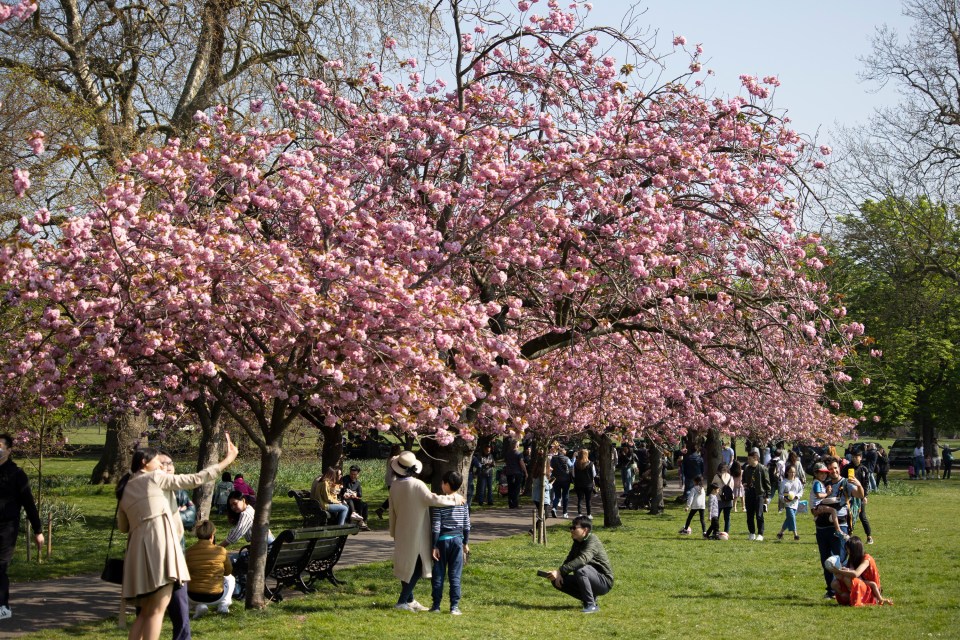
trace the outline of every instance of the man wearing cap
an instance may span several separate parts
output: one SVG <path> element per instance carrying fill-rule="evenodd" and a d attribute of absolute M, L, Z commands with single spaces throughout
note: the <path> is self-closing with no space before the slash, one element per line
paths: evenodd
<path fill-rule="evenodd" d="M 763 541 L 764 523 L 764 513 L 769 499 L 771 488 L 768 474 L 766 468 L 760 465 L 760 450 L 755 447 L 748 454 L 747 464 L 743 470 L 742 481 L 745 493 L 744 497 L 749 535 L 749 540 Z"/>
<path fill-rule="evenodd" d="M 428 610 L 414 599 L 413 592 L 417 582 L 421 577 L 432 578 L 432 538 L 429 506 L 440 507 L 462 505 L 465 501 L 461 494 L 439 495 L 432 493 L 425 483 L 414 477 L 422 470 L 422 465 L 411 451 L 404 451 L 389 463 L 396 476 L 390 488 L 390 534 L 395 542 L 393 557 L 395 575 L 401 582 L 401 592 L 395 609 L 414 612 Z"/>
<path fill-rule="evenodd" d="M 826 495 L 820 504 L 833 503 L 842 533 L 849 536 L 849 528 L 847 522 L 848 509 L 846 503 L 847 497 L 862 498 L 864 494 L 861 483 L 855 478 L 846 479 L 841 477 L 839 461 L 834 457 L 826 457 L 823 462 L 826 467 L 827 475 L 825 482 Z M 815 517 L 816 537 L 821 565 L 826 585 L 825 599 L 835 597 L 831 585 L 834 575 L 823 566 L 828 557 L 835 555 L 840 557 L 842 563 L 845 559 L 845 537 L 835 536 L 835 530 L 830 514 L 820 514 Z"/>

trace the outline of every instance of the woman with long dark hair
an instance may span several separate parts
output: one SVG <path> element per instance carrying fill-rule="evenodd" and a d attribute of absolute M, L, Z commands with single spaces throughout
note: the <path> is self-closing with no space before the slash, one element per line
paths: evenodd
<path fill-rule="evenodd" d="M 124 566 L 122 591 L 123 597 L 134 601 L 141 609 L 127 636 L 131 640 L 155 640 L 160 637 L 162 619 L 174 589 L 182 588 L 184 582 L 189 581 L 189 574 L 173 518 L 167 493 L 181 489 L 192 489 L 202 484 L 215 482 L 224 469 L 236 459 L 237 449 L 225 433 L 227 454 L 220 462 L 194 474 L 169 474 L 161 467 L 158 450 L 150 447 L 138 449 L 133 456 L 130 473 L 125 475 L 117 485 L 116 494 L 118 501 L 118 529 L 129 534 Z"/>
<path fill-rule="evenodd" d="M 828 563 L 826 567 L 834 576 L 831 587 L 839 604 L 851 606 L 863 606 L 881 604 L 893 604 L 893 600 L 882 597 L 882 590 L 878 570 L 874 560 L 870 555 L 865 553 L 862 541 L 858 536 L 852 536 L 845 542 L 846 550 L 846 561 L 843 567 Z"/>

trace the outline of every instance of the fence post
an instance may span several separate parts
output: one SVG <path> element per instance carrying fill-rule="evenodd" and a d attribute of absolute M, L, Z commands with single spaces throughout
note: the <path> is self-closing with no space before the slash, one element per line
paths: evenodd
<path fill-rule="evenodd" d="M 52 554 L 52 512 L 48 512 L 47 535 L 47 550 L 46 556 L 49 561 Z"/>

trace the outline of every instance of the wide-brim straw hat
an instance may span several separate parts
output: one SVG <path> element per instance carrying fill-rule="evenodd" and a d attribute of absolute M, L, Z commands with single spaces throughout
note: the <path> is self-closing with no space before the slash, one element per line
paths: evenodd
<path fill-rule="evenodd" d="M 404 451 L 391 461 L 391 467 L 396 474 L 403 476 L 415 475 L 420 473 L 422 469 L 422 463 L 418 460 L 413 452 L 409 451 Z"/>

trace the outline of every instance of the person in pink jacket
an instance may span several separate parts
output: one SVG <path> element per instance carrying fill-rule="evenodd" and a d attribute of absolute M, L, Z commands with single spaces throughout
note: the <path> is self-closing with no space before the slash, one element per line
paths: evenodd
<path fill-rule="evenodd" d="M 422 469 L 422 465 L 411 451 L 405 451 L 389 462 L 396 476 L 390 488 L 390 535 L 394 538 L 395 544 L 393 556 L 394 574 L 401 582 L 401 592 L 395 609 L 416 612 L 428 609 L 413 598 L 414 588 L 421 577 L 432 578 L 432 551 L 431 528 L 429 507 L 455 506 L 464 504 L 465 500 L 461 494 L 439 495 L 432 493 L 425 483 L 415 477 Z"/>

